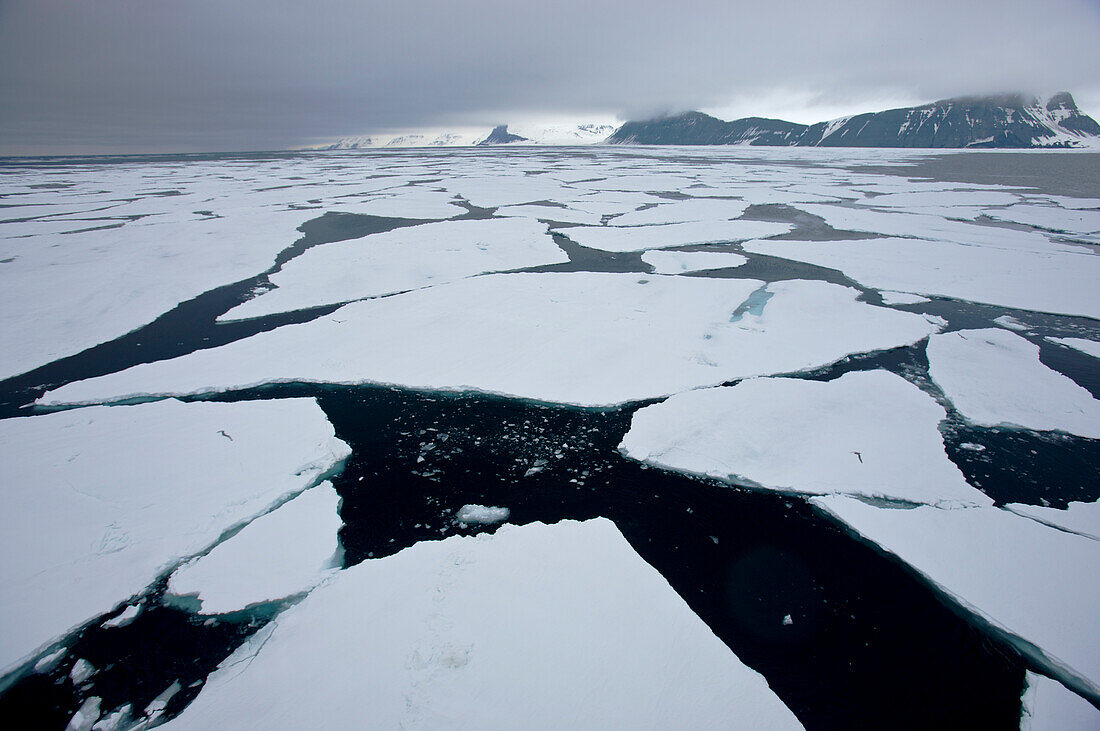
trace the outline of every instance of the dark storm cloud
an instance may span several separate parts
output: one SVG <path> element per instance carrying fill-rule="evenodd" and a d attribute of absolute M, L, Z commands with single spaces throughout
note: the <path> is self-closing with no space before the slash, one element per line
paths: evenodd
<path fill-rule="evenodd" d="M 836 106 L 887 97 L 928 100 L 958 94 L 1012 90 L 1071 90 L 1095 100 L 1100 96 L 1100 5 L 1093 0 L 968 0 L 789 2 L 647 2 L 447 0 L 349 2 L 98 0 L 0 0 L 0 152 L 47 151 L 270 149 L 326 137 L 423 126 L 488 125 L 522 114 L 634 116 L 699 107 L 712 108 L 785 92 Z"/>

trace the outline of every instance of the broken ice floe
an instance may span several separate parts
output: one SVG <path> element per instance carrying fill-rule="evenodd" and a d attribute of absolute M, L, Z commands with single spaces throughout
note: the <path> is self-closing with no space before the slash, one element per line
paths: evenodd
<path fill-rule="evenodd" d="M 791 224 L 744 220 L 727 221 L 702 221 L 649 226 L 619 226 L 573 227 L 560 232 L 576 243 L 586 247 L 613 252 L 624 252 L 713 243 L 726 243 L 771 236 L 789 232 L 793 228 Z"/>
<path fill-rule="evenodd" d="M 445 727 L 502 728 L 525 722 L 544 728 L 743 727 L 757 729 L 802 727 L 758 673 L 744 666 L 693 612 L 656 571 L 640 559 L 608 519 L 504 527 L 494 534 L 420 543 L 385 559 L 369 560 L 336 575 L 270 624 L 271 630 L 247 643 L 210 676 L 198 697 L 167 728 L 311 727 L 320 719 L 332 726 L 359 725 L 367 712 L 377 728 Z"/>
<path fill-rule="evenodd" d="M 679 251 L 648 251 L 641 255 L 642 261 L 652 266 L 655 272 L 661 274 L 675 274 L 738 267 L 748 262 L 747 258 L 739 254 L 728 252 L 698 251 L 687 252 Z"/>
<path fill-rule="evenodd" d="M 328 304 L 332 304 L 435 285 L 487 272 L 566 262 L 569 258 L 553 241 L 544 224 L 520 218 L 509 218 L 424 224 L 312 248 L 269 277 L 275 288 L 232 309 L 218 320 L 242 319 Z"/>
<path fill-rule="evenodd" d="M 395 296 L 349 304 L 327 317 L 300 325 L 288 326 L 227 345 L 67 385 L 42 397 L 42 403 L 53 404 L 120 400 L 139 396 L 212 392 L 275 382 L 379 383 L 440 390 L 470 390 L 583 406 L 609 406 L 752 376 L 799 371 L 827 365 L 850 354 L 897 347 L 915 342 L 940 329 L 921 315 L 859 303 L 857 290 L 818 281 L 794 280 L 768 284 L 755 280 L 583 273 L 487 275 Z"/>
<path fill-rule="evenodd" d="M 181 560 L 211 548 L 226 531 L 247 522 L 310 485 L 348 455 L 348 447 L 334 437 L 332 427 L 312 398 L 277 401 L 186 404 L 171 400 L 131 407 L 98 407 L 0 421 L 0 480 L 6 487 L 0 495 L 0 580 L 6 595 L 0 606 L 0 668 L 7 673 L 59 638 L 143 591 L 159 576 Z"/>
<path fill-rule="evenodd" d="M 851 241 L 751 241 L 742 245 L 745 251 L 795 260 L 839 270 L 864 286 L 932 296 L 940 296 L 1019 309 L 1100 318 L 1100 298 L 1095 297 L 1095 283 L 1100 280 L 1100 257 L 1084 250 L 1068 251 L 1053 248 L 1043 251 L 1008 246 L 980 245 L 920 239 L 883 238 Z"/>
<path fill-rule="evenodd" d="M 631 226 L 680 223 L 699 221 L 722 221 L 739 218 L 745 211 L 749 204 L 743 201 L 709 199 L 697 200 L 687 200 L 662 203 L 647 209 L 626 213 L 612 219 L 609 223 L 615 226 Z"/>
<path fill-rule="evenodd" d="M 169 578 L 168 593 L 175 596 L 195 596 L 200 603 L 200 614 L 217 614 L 237 611 L 259 603 L 281 600 L 309 590 L 339 565 L 337 534 L 342 524 L 338 511 L 340 498 L 330 483 L 326 481 L 296 497 L 273 511 L 256 519 L 231 538 L 215 547 L 211 552 L 178 568 Z"/>
<path fill-rule="evenodd" d="M 927 298 L 922 296 L 909 293 L 887 290 L 879 291 L 884 305 L 908 305 L 925 303 L 931 301 Z"/>
<path fill-rule="evenodd" d="M 850 372 L 835 380 L 823 382 L 785 378 L 760 378 L 743 381 L 735 386 L 686 392 L 637 411 L 619 449 L 628 456 L 656 466 L 774 490 L 807 494 L 844 494 L 914 503 L 949 505 L 991 505 L 993 501 L 967 483 L 958 468 L 948 459 L 937 424 L 947 416 L 941 406 L 915 386 L 886 371 Z"/>
<path fill-rule="evenodd" d="M 922 505 L 908 510 L 887 510 L 844 496 L 811 497 L 813 503 L 869 541 L 898 557 L 967 611 L 977 615 L 1005 633 L 1011 643 L 1048 673 L 1095 701 L 1100 699 L 1100 642 L 1096 630 L 1096 619 L 1100 614 L 1100 584 L 1093 579 L 1100 574 L 1100 542 L 1046 526 L 999 508 L 985 507 L 946 510 Z"/>
<path fill-rule="evenodd" d="M 936 335 L 930 338 L 927 350 L 930 376 L 964 418 L 977 425 L 990 426 L 1006 425 L 1035 430 L 1056 430 L 1091 438 L 1100 438 L 1100 403 L 1086 389 L 1039 362 L 1039 346 L 1006 330 L 990 328 L 979 330 L 966 330 Z"/>
<path fill-rule="evenodd" d="M 1081 352 L 1096 358 L 1100 358 L 1100 342 L 1081 338 L 1071 338 L 1047 337 L 1046 340 L 1075 349 Z"/>
<path fill-rule="evenodd" d="M 1019 204 L 1000 209 L 985 211 L 986 215 L 993 219 L 1022 224 L 1058 233 L 1062 233 L 1074 236 L 1096 239 L 1100 231 L 1100 210 L 1067 210 L 1061 207 Z"/>

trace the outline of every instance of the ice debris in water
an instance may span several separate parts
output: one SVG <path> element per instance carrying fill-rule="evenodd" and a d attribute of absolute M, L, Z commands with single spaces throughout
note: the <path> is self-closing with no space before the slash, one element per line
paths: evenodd
<path fill-rule="evenodd" d="M 458 522 L 468 524 L 493 524 L 507 520 L 510 515 L 510 509 L 506 507 L 493 507 L 474 504 L 468 504 L 461 507 L 456 513 L 454 518 Z"/>

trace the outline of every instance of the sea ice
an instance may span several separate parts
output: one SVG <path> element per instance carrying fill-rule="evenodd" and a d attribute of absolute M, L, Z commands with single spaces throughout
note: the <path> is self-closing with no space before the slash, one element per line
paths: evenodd
<path fill-rule="evenodd" d="M 880 293 L 884 305 L 907 305 L 925 303 L 931 301 L 927 298 L 919 295 L 888 290 L 882 290 Z"/>
<path fill-rule="evenodd" d="M 64 386 L 40 399 L 45 404 L 84 403 L 152 395 L 204 393 L 276 382 L 375 383 L 444 390 L 470 390 L 584 406 L 609 406 L 758 375 L 793 372 L 823 366 L 853 353 L 892 348 L 916 342 L 939 329 L 923 316 L 859 302 L 857 290 L 819 281 L 793 280 L 765 284 L 757 280 L 601 273 L 491 274 L 395 296 L 357 302 L 309 323 L 287 326 L 227 345 Z"/>
<path fill-rule="evenodd" d="M 602 218 L 599 214 L 573 208 L 566 208 L 558 206 L 536 205 L 519 205 L 498 208 L 495 213 L 496 216 L 505 217 L 520 217 L 560 223 L 573 223 L 585 225 L 600 225 Z"/>
<path fill-rule="evenodd" d="M 98 720 L 100 716 L 100 708 L 101 698 L 93 696 L 86 699 L 70 720 L 64 731 L 90 731 Z"/>
<path fill-rule="evenodd" d="M 246 644 L 210 676 L 197 698 L 166 729 L 210 729 L 350 727 L 403 728 L 802 728 L 760 675 L 742 664 L 657 573 L 637 555 L 610 521 L 599 518 L 589 521 L 502 527 L 496 534 L 422 542 L 387 558 L 366 561 L 335 575 Z"/>
<path fill-rule="evenodd" d="M 1081 352 L 1096 358 L 1100 358 L 1100 342 L 1079 338 L 1069 338 L 1047 337 L 1046 340 L 1075 349 Z"/>
<path fill-rule="evenodd" d="M 336 439 L 326 417 L 312 398 L 275 401 L 186 404 L 172 400 L 135 406 L 97 407 L 0 421 L 0 535 L 0 583 L 5 589 L 0 608 L 0 672 L 7 673 L 65 634 L 133 597 L 180 560 L 208 549 L 228 530 L 249 521 L 317 481 L 350 453 L 347 445 Z"/>
<path fill-rule="evenodd" d="M 474 504 L 463 505 L 455 514 L 455 520 L 462 523 L 473 524 L 492 524 L 501 522 L 508 519 L 511 511 L 506 507 L 493 507 Z"/>
<path fill-rule="evenodd" d="M 982 426 L 1008 425 L 1033 430 L 1056 430 L 1091 438 L 1100 438 L 1100 403 L 1088 391 L 1065 376 L 1043 365 L 1039 359 L 1039 347 L 1018 335 L 1002 329 L 990 328 L 979 330 L 966 330 L 936 335 L 930 338 L 927 349 L 930 376 L 965 419 Z"/>
<path fill-rule="evenodd" d="M 1010 315 L 1005 314 L 993 319 L 993 322 L 1002 327 L 1019 332 L 1025 332 L 1030 329 L 1028 325 L 1026 325 Z"/>
<path fill-rule="evenodd" d="M 1060 683 L 1044 676 L 1028 671 L 1026 675 L 1026 690 L 1022 700 L 1022 709 L 1020 731 L 1084 731 L 1100 729 L 1100 710 L 1078 695 L 1068 690 Z"/>
<path fill-rule="evenodd" d="M 333 304 L 440 284 L 488 272 L 567 262 L 568 257 L 549 235 L 545 224 L 521 218 L 504 218 L 423 224 L 313 248 L 292 260 L 268 279 L 277 287 L 224 313 L 220 320 L 245 319 L 326 304 Z"/>
<path fill-rule="evenodd" d="M 838 270 L 868 287 L 959 299 L 1020 309 L 1100 318 L 1100 298 L 1095 296 L 1096 281 L 1100 281 L 1100 257 L 1084 250 L 1074 251 L 1052 250 L 1044 252 L 1012 248 L 915 239 L 884 238 L 867 240 L 811 242 L 797 241 L 750 241 L 742 245 L 745 251 L 800 261 Z"/>
<path fill-rule="evenodd" d="M 748 262 L 747 258 L 739 254 L 728 252 L 721 252 L 699 251 L 694 252 L 672 251 L 648 251 L 641 255 L 642 261 L 652 266 L 655 272 L 661 274 L 676 274 L 717 269 L 739 267 Z"/>
<path fill-rule="evenodd" d="M 928 506 L 905 509 L 884 509 L 844 496 L 811 497 L 811 502 L 869 541 L 898 557 L 965 609 L 1005 632 L 1024 654 L 1074 690 L 1100 700 L 1100 638 L 1096 631 L 1096 619 L 1100 614 L 1100 583 L 1094 580 L 1100 573 L 1100 542 L 1055 529 L 999 508 L 986 507 L 946 510 Z"/>
<path fill-rule="evenodd" d="M 945 505 L 991 505 L 993 501 L 971 486 L 947 456 L 937 424 L 947 415 L 936 401 L 900 377 L 885 371 L 850 372 L 835 380 L 824 382 L 786 378 L 760 378 L 743 381 L 735 386 L 689 391 L 637 411 L 619 448 L 626 456 L 660 467 L 773 490 L 806 494 L 846 494 L 908 502 Z"/>
<path fill-rule="evenodd" d="M 1016 503 L 1004 506 L 1009 510 L 1020 515 L 1032 518 L 1042 523 L 1098 540 L 1100 540 L 1100 502 L 1082 502 L 1074 501 L 1068 503 L 1067 508 L 1063 509 Z"/>
<path fill-rule="evenodd" d="M 196 596 L 201 603 L 200 614 L 218 614 L 236 611 L 258 603 L 283 599 L 310 590 L 340 563 L 336 559 L 339 546 L 337 535 L 342 523 L 338 513 L 340 498 L 328 481 L 308 490 L 271 512 L 256 519 L 231 538 L 218 545 L 209 553 L 178 568 L 169 578 L 168 593 L 175 596 Z"/>
<path fill-rule="evenodd" d="M 465 214 L 467 210 L 455 204 L 453 194 L 439 191 L 434 191 L 416 187 L 404 187 L 390 190 L 383 194 L 361 202 L 344 201 L 329 209 L 363 215 L 413 219 L 446 219 Z"/>
<path fill-rule="evenodd" d="M 727 221 L 704 221 L 648 226 L 618 226 L 573 227 L 559 231 L 573 241 L 585 247 L 614 252 L 624 252 L 713 243 L 727 243 L 787 233 L 793 228 L 791 224 L 743 220 Z"/>
<path fill-rule="evenodd" d="M 1061 207 L 1020 204 L 1001 209 L 989 210 L 985 212 L 990 218 L 1022 224 L 1054 232 L 1077 236 L 1089 237 L 1100 233 L 1100 211 L 1092 210 L 1067 210 Z"/>
<path fill-rule="evenodd" d="M 735 219 L 742 215 L 749 204 L 743 201 L 710 199 L 696 200 L 687 200 L 663 203 L 647 209 L 629 213 L 613 218 L 609 223 L 616 226 L 629 226 L 680 223 L 698 221 L 719 221 Z"/>

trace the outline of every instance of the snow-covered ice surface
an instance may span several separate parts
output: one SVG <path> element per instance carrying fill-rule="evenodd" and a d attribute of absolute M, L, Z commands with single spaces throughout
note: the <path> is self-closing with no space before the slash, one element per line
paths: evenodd
<path fill-rule="evenodd" d="M 282 328 L 218 348 L 199 351 L 177 359 L 136 366 L 116 374 L 70 384 L 43 396 L 44 404 L 97 402 L 152 395 L 203 393 L 277 382 L 378 383 L 425 389 L 470 390 L 583 406 L 605 406 L 655 397 L 750 376 L 799 371 L 826 365 L 850 354 L 913 344 L 939 329 L 923 316 L 857 302 L 857 290 L 819 281 L 791 280 L 766 284 L 757 280 L 595 273 L 488 275 L 390 297 L 353 303 L 313 322 Z"/>
<path fill-rule="evenodd" d="M 967 610 L 1005 632 L 1026 655 L 1078 691 L 1100 700 L 1100 638 L 1096 631 L 1096 619 L 1100 614 L 1100 584 L 1093 579 L 1100 574 L 1100 542 L 1062 531 L 996 507 L 943 509 L 927 506 L 904 509 L 882 509 L 845 496 L 811 497 L 813 504 L 907 564 Z"/>
<path fill-rule="evenodd" d="M 901 378 L 885 371 L 850 372 L 833 381 L 823 382 L 785 378 L 760 378 L 743 381 L 735 386 L 686 392 L 637 411 L 619 450 L 630 457 L 660 467 L 773 490 L 806 494 L 846 494 L 916 503 L 944 505 L 991 505 L 993 501 L 966 483 L 961 471 L 948 459 L 937 425 L 947 416 L 939 403 Z"/>
<path fill-rule="evenodd" d="M 1083 237 L 1100 242 L 1100 210 L 1068 210 L 1059 206 L 1047 206 L 1020 204 L 1004 208 L 984 211 L 986 215 L 993 219 L 1022 224 L 1041 229 L 1073 236 Z"/>
<path fill-rule="evenodd" d="M 1024 247 L 958 243 L 951 241 L 899 238 L 883 238 L 851 241 L 749 241 L 742 245 L 745 251 L 795 260 L 839 270 L 856 281 L 868 287 L 959 299 L 1027 310 L 1100 318 L 1100 300 L 1095 293 L 1095 283 L 1100 280 L 1100 257 L 1087 250 L 1053 245 L 1046 250 L 1030 248 L 1032 242 L 1026 242 Z M 908 233 L 920 236 L 919 228 L 913 227 Z M 905 217 L 909 214 L 882 214 Z"/>
<path fill-rule="evenodd" d="M 637 555 L 610 521 L 603 519 L 501 528 L 496 534 L 419 543 L 391 557 L 361 563 L 326 582 L 221 665 L 188 708 L 167 729 L 348 727 L 368 722 L 376 728 L 802 728 L 797 719 L 772 692 L 762 676 L 743 665 L 657 573 Z"/>
<path fill-rule="evenodd" d="M 625 252 L 714 243 L 726 243 L 776 235 L 790 232 L 791 224 L 744 220 L 718 221 L 712 220 L 647 226 L 601 226 L 589 227 L 579 226 L 559 231 L 581 246 L 612 252 Z"/>
<path fill-rule="evenodd" d="M 1093 731 L 1100 728 L 1100 710 L 1078 695 L 1066 689 L 1061 683 L 1036 673 L 1028 671 L 1026 675 L 1027 688 L 1022 700 L 1022 709 L 1020 731 Z"/>
<path fill-rule="evenodd" d="M 1091 438 L 1100 438 L 1100 402 L 1085 389 L 1067 377 L 1040 363 L 1038 346 L 1016 334 L 995 328 L 938 334 L 930 338 L 927 350 L 931 377 L 964 418 L 972 423 L 985 426 L 1012 426 L 1035 430 L 1058 430 Z"/>
<path fill-rule="evenodd" d="M 413 226 L 313 248 L 289 262 L 268 278 L 275 288 L 232 309 L 219 319 L 227 320 L 257 317 L 275 313 L 399 292 L 447 282 L 482 273 L 566 262 L 569 258 L 553 241 L 544 223 L 520 218 L 450 221 Z"/>
<path fill-rule="evenodd" d="M 648 251 L 641 255 L 642 261 L 652 266 L 657 274 L 676 274 L 742 266 L 748 261 L 744 256 L 730 252 L 719 252 L 697 251 L 693 252 L 671 251 Z"/>
<path fill-rule="evenodd" d="M 125 602 L 183 559 L 209 549 L 228 530 L 249 521 L 307 487 L 349 455 L 348 446 L 334 437 L 333 428 L 313 399 L 291 399 L 277 401 L 185 404 L 173 400 L 128 407 L 98 407 L 0 421 L 0 522 L 0 580 L 5 592 L 0 607 L 0 666 L 6 673 L 73 629 Z"/>
<path fill-rule="evenodd" d="M 294 498 L 270 513 L 256 519 L 231 538 L 216 546 L 211 552 L 180 567 L 169 578 L 168 593 L 177 596 L 195 596 L 201 604 L 200 614 L 215 614 L 237 611 L 258 603 L 282 599 L 312 589 L 329 572 L 339 567 L 337 534 L 342 524 L 338 512 L 340 498 L 330 483 L 326 481 Z"/>
<path fill-rule="evenodd" d="M 1081 338 L 1070 338 L 1046 337 L 1048 341 L 1069 347 L 1096 358 L 1100 359 L 1100 342 Z"/>
<path fill-rule="evenodd" d="M 561 223 L 573 223 L 585 225 L 597 225 L 601 223 L 602 215 L 573 207 L 552 206 L 544 205 L 518 205 L 498 208 L 496 212 L 496 216 L 509 217 L 522 217 Z"/>
<path fill-rule="evenodd" d="M 1015 513 L 1029 517 L 1051 526 L 1076 533 L 1100 541 L 1100 503 L 1074 501 L 1069 503 L 1065 509 L 1015 503 L 1004 506 Z"/>

